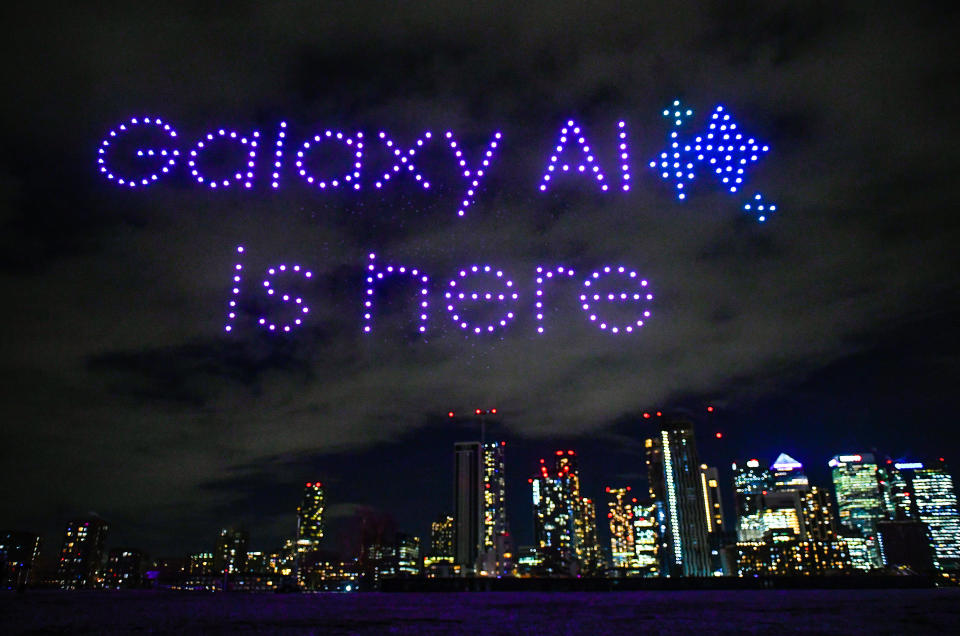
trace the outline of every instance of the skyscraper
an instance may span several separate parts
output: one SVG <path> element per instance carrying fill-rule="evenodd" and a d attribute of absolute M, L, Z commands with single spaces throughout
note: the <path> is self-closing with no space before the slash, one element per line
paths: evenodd
<path fill-rule="evenodd" d="M 636 547 L 634 536 L 634 511 L 629 492 L 630 487 L 616 488 L 607 487 L 605 490 L 609 497 L 608 502 L 608 516 L 611 540 L 612 567 L 621 576 L 630 576 L 638 567 Z"/>
<path fill-rule="evenodd" d="M 655 504 L 649 504 L 633 503 L 634 542 L 636 554 L 637 572 L 642 576 L 650 577 L 659 576 L 660 572 L 659 565 L 659 539 L 657 513 L 657 508 Z"/>
<path fill-rule="evenodd" d="M 27 532 L 6 532 L 0 534 L 0 584 L 0 588 L 18 588 L 32 583 L 34 568 L 39 557 L 41 541 L 40 535 Z"/>
<path fill-rule="evenodd" d="M 324 490 L 322 482 L 307 482 L 305 486 L 301 501 L 297 509 L 297 529 L 296 536 L 297 550 L 300 554 L 318 549 L 319 543 L 323 536 Z"/>
<path fill-rule="evenodd" d="M 960 570 L 960 515 L 953 481 L 942 460 L 939 464 L 915 469 L 912 480 L 913 495 L 919 519 L 928 525 L 932 545 L 935 567 L 946 572 L 955 572 Z"/>
<path fill-rule="evenodd" d="M 142 552 L 138 550 L 117 548 L 111 550 L 108 556 L 104 578 L 104 586 L 117 589 L 136 588 L 140 585 L 145 558 Z"/>
<path fill-rule="evenodd" d="M 772 488 L 771 477 L 768 471 L 762 468 L 759 459 L 751 459 L 745 462 L 736 462 L 732 464 L 737 537 L 738 541 L 753 541 L 762 539 L 764 531 L 761 515 L 762 497 Z"/>
<path fill-rule="evenodd" d="M 543 459 L 540 459 L 540 474 L 529 480 L 531 484 L 534 515 L 534 529 L 536 548 L 538 550 L 540 573 L 548 575 L 570 575 L 576 573 L 576 561 L 574 549 L 574 512 L 567 489 L 568 482 L 555 473 L 551 474 Z"/>
<path fill-rule="evenodd" d="M 479 549 L 484 531 L 483 498 L 481 494 L 483 479 L 481 468 L 481 456 L 482 450 L 480 442 L 457 442 L 455 446 L 455 503 L 454 507 L 455 531 L 454 538 L 455 544 L 454 559 L 462 574 L 475 574 L 479 553 Z"/>
<path fill-rule="evenodd" d="M 223 528 L 219 534 L 213 556 L 214 572 L 216 576 L 241 573 L 245 571 L 246 559 L 249 536 L 247 531 L 230 528 Z"/>
<path fill-rule="evenodd" d="M 576 551 L 580 565 L 580 574 L 586 576 L 595 576 L 602 575 L 605 569 L 603 553 L 599 542 L 595 503 L 590 498 L 582 497 L 580 507 L 580 515 L 582 520 L 578 528 L 577 547 Z"/>
<path fill-rule="evenodd" d="M 58 565 L 58 583 L 62 589 L 76 589 L 91 588 L 97 585 L 108 527 L 107 523 L 98 517 L 70 521 L 66 527 Z"/>
<path fill-rule="evenodd" d="M 877 522 L 885 517 L 879 486 L 877 466 L 872 454 L 835 455 L 828 463 L 832 470 L 832 478 L 836 494 L 839 522 L 848 531 L 847 535 L 854 534 L 849 538 L 856 539 L 858 535 L 864 541 L 864 550 L 862 558 L 858 547 L 859 541 L 851 541 L 851 558 L 854 559 L 853 566 L 859 569 L 870 569 L 883 566 L 877 541 Z"/>
<path fill-rule="evenodd" d="M 454 557 L 454 518 L 450 515 L 443 513 L 431 525 L 431 542 L 430 551 L 427 558 L 433 563 L 438 563 L 442 562 L 453 563 Z"/>
<path fill-rule="evenodd" d="M 809 481 L 803 469 L 803 465 L 785 453 L 781 453 L 770 467 L 770 474 L 771 490 L 777 491 L 790 490 L 802 491 L 809 487 Z"/>
<path fill-rule="evenodd" d="M 710 550 L 706 520 L 706 509 L 700 484 L 699 461 L 692 424 L 687 422 L 674 422 L 663 425 L 658 436 L 645 440 L 651 499 L 663 503 L 665 514 L 665 530 L 660 537 L 662 570 L 665 574 L 677 576 L 707 576 L 710 571 Z"/>
<path fill-rule="evenodd" d="M 512 546 L 507 522 L 505 476 L 505 440 L 483 443 L 482 482 L 483 527 L 482 542 L 479 552 L 479 572 L 489 576 L 501 576 L 512 572 Z"/>

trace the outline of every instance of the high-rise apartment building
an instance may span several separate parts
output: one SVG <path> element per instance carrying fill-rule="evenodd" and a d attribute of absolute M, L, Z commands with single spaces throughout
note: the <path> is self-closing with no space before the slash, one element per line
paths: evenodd
<path fill-rule="evenodd" d="M 33 582 L 35 567 L 40 551 L 41 539 L 40 535 L 27 532 L 5 532 L 0 534 L 0 578 L 0 589 L 7 588 L 15 589 L 26 586 Z"/>
<path fill-rule="evenodd" d="M 660 575 L 659 549 L 659 527 L 656 504 L 642 504 L 633 499 L 633 528 L 636 557 L 637 572 L 640 576 L 653 577 Z"/>
<path fill-rule="evenodd" d="M 927 525 L 933 550 L 934 566 L 946 572 L 960 572 L 960 516 L 957 498 L 952 477 L 947 471 L 946 465 L 942 461 L 938 464 L 914 469 L 912 480 L 913 497 L 919 519 Z"/>
<path fill-rule="evenodd" d="M 857 535 L 863 539 L 865 544 L 864 552 L 851 548 L 851 556 L 854 560 L 853 567 L 865 570 L 883 566 L 877 539 L 877 522 L 886 518 L 878 478 L 878 468 L 873 455 L 867 454 L 836 455 L 828 463 L 832 470 L 832 477 L 836 495 L 839 522 L 845 528 L 847 537 Z"/>
<path fill-rule="evenodd" d="M 307 482 L 305 486 L 301 501 L 297 509 L 297 523 L 296 538 L 297 550 L 300 554 L 318 549 L 324 531 L 323 520 L 325 501 L 324 485 L 320 482 Z"/>
<path fill-rule="evenodd" d="M 610 533 L 612 566 L 617 574 L 621 576 L 630 576 L 638 567 L 636 547 L 634 536 L 634 507 L 631 501 L 630 487 L 612 488 L 608 486 L 605 490 L 608 495 L 608 515 Z"/>
<path fill-rule="evenodd" d="M 144 554 L 139 550 L 120 548 L 110 550 L 107 560 L 104 576 L 104 586 L 115 589 L 135 588 L 140 586 L 145 560 Z"/>
<path fill-rule="evenodd" d="M 529 480 L 531 484 L 534 515 L 534 530 L 536 547 L 538 551 L 539 573 L 547 575 L 571 575 L 576 574 L 574 519 L 575 512 L 567 487 L 569 482 L 555 473 L 552 473 L 541 458 L 540 474 Z"/>
<path fill-rule="evenodd" d="M 230 528 L 223 528 L 218 536 L 213 556 L 214 572 L 215 576 L 244 573 L 246 565 L 246 559 L 249 536 L 247 531 Z"/>
<path fill-rule="evenodd" d="M 62 589 L 80 589 L 96 587 L 98 585 L 108 526 L 104 520 L 97 518 L 88 518 L 70 521 L 66 527 L 58 564 L 58 583 Z"/>
<path fill-rule="evenodd" d="M 734 462 L 732 466 L 737 537 L 738 541 L 754 541 L 762 539 L 764 531 L 761 515 L 762 501 L 762 496 L 772 489 L 771 477 L 768 471 L 762 467 L 759 459 L 750 459 L 745 462 Z"/>
<path fill-rule="evenodd" d="M 483 511 L 482 518 L 482 543 L 479 550 L 479 572 L 488 576 L 503 576 L 513 572 L 513 549 L 507 521 L 505 475 L 505 441 L 494 441 L 483 443 L 482 466 L 482 487 L 481 494 Z"/>
<path fill-rule="evenodd" d="M 662 572 L 674 576 L 708 576 L 711 568 L 710 549 L 707 527 L 707 512 L 700 483 L 700 466 L 692 424 L 685 422 L 674 422 L 663 425 L 657 436 L 645 441 L 651 498 L 656 502 L 661 502 L 665 512 L 665 529 L 660 538 Z"/>
<path fill-rule="evenodd" d="M 454 560 L 454 519 L 451 515 L 443 513 L 431 525 L 431 540 L 429 553 L 425 558 L 425 566 L 429 567 L 434 564 L 446 563 L 452 564 Z"/>
<path fill-rule="evenodd" d="M 586 576 L 596 576 L 601 575 L 605 572 L 604 558 L 598 536 L 598 530 L 596 518 L 596 506 L 591 498 L 582 497 L 580 507 L 580 513 L 582 521 L 578 528 L 577 547 L 576 551 L 580 565 L 580 574 Z"/>

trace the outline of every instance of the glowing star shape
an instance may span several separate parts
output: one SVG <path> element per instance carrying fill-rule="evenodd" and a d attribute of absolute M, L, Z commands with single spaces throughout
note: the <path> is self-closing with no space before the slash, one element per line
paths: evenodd
<path fill-rule="evenodd" d="M 213 133 L 209 133 L 199 140 L 194 148 L 190 151 L 187 163 L 193 177 L 201 184 L 206 184 L 209 188 L 228 187 L 231 183 L 230 178 L 217 179 L 208 177 L 201 174 L 198 166 L 199 158 L 202 152 L 218 140 L 230 140 L 249 147 L 245 168 L 235 173 L 233 178 L 238 182 L 243 182 L 245 188 L 251 188 L 256 164 L 256 151 L 260 135 L 259 131 L 254 131 L 250 139 L 241 136 L 235 131 L 228 131 L 222 128 Z"/>
<path fill-rule="evenodd" d="M 464 197 L 457 212 L 458 216 L 464 216 L 466 208 L 471 205 L 480 182 L 492 160 L 494 152 L 497 148 L 502 135 L 499 131 L 495 132 L 480 162 L 481 167 L 471 170 L 467 163 L 462 150 L 451 131 L 446 131 L 445 137 L 457 160 L 459 169 L 468 183 Z"/>
<path fill-rule="evenodd" d="M 119 185 L 135 188 L 139 186 L 148 186 L 159 179 L 160 174 L 155 173 L 142 177 L 126 177 L 118 174 L 106 164 L 111 145 L 111 141 L 127 133 L 133 128 L 141 126 L 148 126 L 158 128 L 171 138 L 176 139 L 177 133 L 170 125 L 157 117 L 146 116 L 144 117 L 133 117 L 127 122 L 121 124 L 115 129 L 108 131 L 108 137 L 102 140 L 98 152 L 97 162 L 101 173 Z M 141 149 L 136 151 L 138 157 L 161 162 L 160 173 L 166 174 L 175 166 L 179 151 L 175 149 Z"/>
<path fill-rule="evenodd" d="M 680 101 L 675 100 L 672 109 L 666 109 L 663 114 L 672 119 L 674 130 L 670 132 L 669 148 L 660 154 L 658 159 L 650 162 L 650 167 L 658 171 L 661 178 L 674 183 L 680 200 L 686 199 L 685 186 L 694 180 L 696 175 L 707 169 L 729 193 L 736 193 L 744 186 L 747 168 L 769 151 L 768 146 L 741 132 L 738 125 L 722 105 L 716 106 L 705 130 L 691 141 L 680 141 L 678 129 L 693 115 L 693 111 L 682 107 Z"/>
<path fill-rule="evenodd" d="M 413 174 L 415 179 L 425 189 L 430 189 L 430 184 L 417 169 L 413 161 L 418 148 L 422 147 L 427 142 L 432 139 L 431 131 L 426 131 L 422 137 L 416 140 L 414 146 L 404 151 L 395 144 L 382 130 L 378 135 L 386 148 L 395 157 L 395 162 L 392 166 L 375 184 L 378 189 L 383 187 L 385 181 L 389 181 L 393 175 L 401 174 L 404 170 Z"/>
<path fill-rule="evenodd" d="M 636 271 L 629 271 L 623 266 L 615 267 L 606 266 L 599 270 L 594 272 L 582 283 L 586 289 L 580 296 L 581 308 L 588 316 L 589 320 L 603 330 L 614 334 L 625 333 L 631 333 L 644 325 L 644 320 L 650 317 L 651 313 L 649 309 L 643 309 L 641 318 L 630 324 L 617 325 L 605 320 L 596 313 L 592 303 L 597 303 L 605 301 L 614 302 L 649 302 L 653 300 L 653 295 L 649 290 L 649 284 L 647 280 L 638 278 Z M 617 293 L 591 293 L 591 287 L 601 276 L 618 275 L 625 278 L 638 288 L 631 291 L 621 291 Z"/>
<path fill-rule="evenodd" d="M 743 206 L 743 209 L 748 212 L 755 213 L 759 222 L 765 222 L 769 214 L 776 211 L 777 208 L 775 204 L 764 201 L 760 193 L 756 193 L 752 200 L 748 200 Z"/>
<path fill-rule="evenodd" d="M 539 187 L 541 192 L 545 192 L 554 176 L 564 173 L 570 173 L 587 175 L 596 180 L 602 191 L 607 191 L 609 187 L 588 142 L 580 126 L 572 119 L 563 127 L 557 144 L 549 159 Z M 584 161 L 575 165 L 561 159 L 567 149 L 572 143 L 577 145 Z M 625 132 L 621 139 L 625 141 Z"/>
<path fill-rule="evenodd" d="M 391 275 L 408 275 L 419 281 L 422 285 L 419 291 L 419 307 L 420 311 L 418 331 L 422 334 L 426 332 L 429 302 L 428 297 L 429 291 L 428 287 L 429 277 L 418 269 L 406 266 L 388 265 L 378 269 L 375 253 L 370 253 L 366 280 L 367 286 L 365 292 L 363 321 L 363 333 L 372 333 L 372 316 L 374 304 L 374 286 L 377 281 Z"/>
<path fill-rule="evenodd" d="M 299 173 L 308 183 L 314 184 L 321 189 L 326 189 L 328 184 L 333 188 L 337 188 L 342 184 L 352 183 L 354 190 L 360 190 L 360 171 L 362 167 L 363 147 L 363 132 L 357 132 L 354 137 L 349 137 L 340 131 L 327 130 L 321 135 L 316 135 L 311 139 L 305 141 L 301 150 L 297 151 L 297 159 L 295 163 Z M 304 164 L 306 155 L 311 150 L 311 144 L 318 145 L 325 140 L 334 140 L 344 144 L 351 149 L 354 161 L 352 172 L 340 177 L 326 180 L 317 177 L 307 172 Z"/>
<path fill-rule="evenodd" d="M 461 290 L 457 288 L 458 278 L 454 278 L 448 282 L 449 289 L 443 294 L 447 304 L 447 310 L 451 315 L 452 321 L 464 330 L 472 331 L 476 334 L 491 333 L 499 328 L 506 327 L 508 322 L 515 318 L 514 312 L 508 311 L 499 321 L 485 325 L 471 325 L 461 314 L 463 310 L 457 308 L 457 302 L 483 302 L 516 303 L 520 295 L 515 291 L 513 281 L 505 278 L 503 271 L 494 269 L 489 265 L 474 265 L 459 271 L 459 282 L 463 284 L 463 279 L 476 274 L 490 274 L 501 280 L 504 289 L 495 291 L 471 292 Z"/>
<path fill-rule="evenodd" d="M 575 275 L 574 269 L 558 266 L 553 270 L 540 266 L 536 267 L 536 286 L 535 293 L 536 299 L 535 303 L 537 327 L 537 333 L 540 334 L 544 333 L 544 327 L 543 323 L 544 317 L 543 297 L 544 293 L 543 287 L 545 280 L 554 279 L 555 273 L 558 280 L 565 276 L 569 278 Z"/>

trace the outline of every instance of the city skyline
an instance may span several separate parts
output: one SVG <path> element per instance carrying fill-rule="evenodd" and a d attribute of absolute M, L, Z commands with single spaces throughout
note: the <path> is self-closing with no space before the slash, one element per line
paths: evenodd
<path fill-rule="evenodd" d="M 960 463 L 955 382 L 960 364 L 956 194 L 955 99 L 942 90 L 955 62 L 951 22 L 927 7 L 869 7 L 852 1 L 811 8 L 767 3 L 705 6 L 527 3 L 502 7 L 427 2 L 388 10 L 373 3 L 274 6 L 241 1 L 230 12 L 162 3 L 3 7 L 14 57 L 5 70 L 15 94 L 0 112 L 5 161 L 0 168 L 1 404 L 0 527 L 41 532 L 46 555 L 68 521 L 96 512 L 110 523 L 110 545 L 161 554 L 212 553 L 221 528 L 243 528 L 257 551 L 296 541 L 296 512 L 306 483 L 323 483 L 323 542 L 348 551 L 358 516 L 426 539 L 438 513 L 453 512 L 453 443 L 505 441 L 505 520 L 517 549 L 534 534 L 525 481 L 558 449 L 576 451 L 579 495 L 591 500 L 600 536 L 606 537 L 606 486 L 647 492 L 645 440 L 657 431 L 657 412 L 695 423 L 700 485 L 716 470 L 727 526 L 735 507 L 729 491 L 732 462 L 788 456 L 803 464 L 811 484 L 832 489 L 830 458 L 851 454 Z M 862 492 L 844 504 L 844 514 L 871 506 Z M 935 508 L 937 481 L 922 482 L 929 511 Z M 773 513 L 790 521 L 786 494 Z"/>

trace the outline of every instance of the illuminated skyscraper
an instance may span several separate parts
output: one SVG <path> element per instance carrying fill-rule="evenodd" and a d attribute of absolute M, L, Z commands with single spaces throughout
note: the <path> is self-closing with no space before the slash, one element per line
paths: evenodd
<path fill-rule="evenodd" d="M 898 520 L 916 519 L 916 511 L 912 499 L 910 486 L 908 482 L 913 469 L 922 468 L 923 464 L 919 463 L 897 462 L 887 459 L 886 462 L 878 464 L 878 483 L 886 520 Z"/>
<path fill-rule="evenodd" d="M 596 576 L 604 573 L 604 559 L 598 536 L 595 504 L 591 499 L 583 497 L 581 501 L 580 510 L 582 521 L 578 528 L 578 538 L 577 553 L 580 564 L 580 574 L 587 576 Z"/>
<path fill-rule="evenodd" d="M 320 541 L 323 536 L 324 490 L 322 482 L 307 482 L 305 487 L 302 498 L 297 510 L 297 527 L 296 542 L 298 556 L 318 549 Z"/>
<path fill-rule="evenodd" d="M 759 459 L 751 459 L 745 462 L 736 462 L 732 464 L 733 476 L 735 511 L 737 517 L 736 528 L 738 541 L 753 541 L 762 539 L 764 531 L 761 515 L 762 498 L 772 487 L 770 472 L 762 468 Z"/>
<path fill-rule="evenodd" d="M 573 549 L 573 527 L 572 516 L 563 480 L 550 474 L 547 467 L 541 462 L 541 473 L 530 480 L 534 513 L 534 537 L 538 553 L 539 573 L 547 575 L 570 575 L 575 573 L 575 561 Z"/>
<path fill-rule="evenodd" d="M 955 488 L 951 477 L 941 459 L 940 465 L 913 469 L 912 487 L 918 518 L 928 526 L 932 545 L 935 567 L 946 572 L 955 572 L 960 570 L 960 516 Z"/>
<path fill-rule="evenodd" d="M 620 576 L 630 576 L 638 567 L 636 548 L 634 537 L 634 511 L 629 492 L 630 487 L 620 488 L 613 488 L 607 487 L 605 491 L 609 494 L 608 507 L 608 515 L 611 539 L 612 566 Z"/>
<path fill-rule="evenodd" d="M 658 436 L 645 440 L 651 499 L 662 504 L 665 512 L 665 528 L 660 538 L 662 573 L 677 576 L 706 576 L 710 574 L 711 561 L 706 519 L 707 513 L 700 484 L 700 467 L 692 423 L 676 422 L 663 426 Z"/>
<path fill-rule="evenodd" d="M 775 491 L 790 490 L 802 491 L 809 487 L 809 481 L 803 469 L 802 464 L 785 453 L 781 453 L 770 467 L 770 472 L 771 490 Z"/>
<path fill-rule="evenodd" d="M 481 492 L 483 481 L 481 456 L 482 451 L 480 442 L 457 442 L 455 446 L 455 517 L 454 552 L 455 564 L 459 566 L 462 575 L 475 574 L 479 553 L 479 549 L 484 533 L 483 498 Z"/>
<path fill-rule="evenodd" d="M 703 495 L 706 512 L 706 520 L 708 533 L 722 533 L 726 526 L 724 519 L 721 496 L 719 488 L 718 468 L 701 464 L 700 469 L 700 484 Z"/>
<path fill-rule="evenodd" d="M 40 551 L 41 539 L 40 535 L 27 532 L 8 532 L 0 534 L 0 564 L 3 568 L 0 572 L 0 589 L 5 588 L 15 589 L 32 583 L 34 577 L 33 573 Z"/>
<path fill-rule="evenodd" d="M 417 576 L 421 573 L 420 542 L 419 537 L 398 533 L 396 539 L 396 557 L 397 561 L 396 572 L 397 576 Z"/>
<path fill-rule="evenodd" d="M 633 503 L 633 518 L 634 542 L 636 557 L 637 571 L 642 576 L 650 577 L 659 576 L 660 572 L 659 557 L 659 539 L 657 513 L 657 508 L 655 504 L 647 504 Z M 636 498 L 631 501 L 636 502 Z"/>
<path fill-rule="evenodd" d="M 435 563 L 453 563 L 454 557 L 454 518 L 447 514 L 441 514 L 436 521 L 431 524 L 431 545 L 429 554 L 426 558 L 430 562 L 426 565 L 431 565 Z"/>
<path fill-rule="evenodd" d="M 505 487 L 505 441 L 494 441 L 483 444 L 482 483 L 483 529 L 481 546 L 479 551 L 480 571 L 489 576 L 501 576 L 511 573 L 513 568 L 511 540 L 507 523 Z"/>
<path fill-rule="evenodd" d="M 249 539 L 247 531 L 228 528 L 223 528 L 220 533 L 213 556 L 214 574 L 218 576 L 226 574 L 237 574 L 245 571 L 247 550 Z"/>
<path fill-rule="evenodd" d="M 58 565 L 58 583 L 62 589 L 79 589 L 95 587 L 98 583 L 108 525 L 104 520 L 97 518 L 89 518 L 69 522 L 66 527 Z"/>
<path fill-rule="evenodd" d="M 832 470 L 832 475 L 837 501 L 838 516 L 840 524 L 850 531 L 857 533 L 864 541 L 865 548 L 862 554 L 855 540 L 851 546 L 851 556 L 855 569 L 870 569 L 883 566 L 877 539 L 877 522 L 885 517 L 880 491 L 876 464 L 872 454 L 835 455 L 828 463 Z"/>
<path fill-rule="evenodd" d="M 108 556 L 104 576 L 104 586 L 109 588 L 118 589 L 136 588 L 140 585 L 142 572 L 144 564 L 144 555 L 140 550 L 124 549 L 111 549 Z"/>

